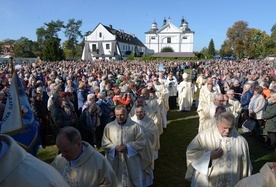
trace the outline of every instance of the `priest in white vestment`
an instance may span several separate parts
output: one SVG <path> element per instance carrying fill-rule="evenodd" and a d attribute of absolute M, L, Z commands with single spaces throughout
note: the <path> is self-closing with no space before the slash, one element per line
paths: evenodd
<path fill-rule="evenodd" d="M 72 127 L 63 127 L 59 132 L 56 139 L 56 145 L 61 153 L 54 160 L 51 164 L 64 178 L 68 183 L 72 187 L 81 187 L 83 186 L 96 187 L 100 186 L 117 187 L 117 182 L 115 173 L 107 159 L 103 155 L 97 151 L 87 142 L 81 141 L 81 134 L 76 128 Z M 94 174 L 97 173 L 97 175 Z"/>
<path fill-rule="evenodd" d="M 158 159 L 158 152 L 160 148 L 160 136 L 163 132 L 163 129 L 161 125 L 160 125 L 161 123 L 156 124 L 157 121 L 158 123 L 158 119 L 162 118 L 158 116 L 160 116 L 157 112 L 156 109 L 159 110 L 159 106 L 158 102 L 156 102 L 156 99 L 152 99 L 148 100 L 148 103 L 146 103 L 146 100 L 144 96 L 139 96 L 136 101 L 134 106 L 132 108 L 129 114 L 130 118 L 131 117 L 135 116 L 135 111 L 137 106 L 143 106 L 144 108 L 144 110 L 147 116 L 155 122 L 153 123 L 157 126 L 158 132 L 157 141 L 155 147 L 155 159 Z M 147 95 L 147 90 L 145 90 L 144 93 L 144 95 Z M 156 106 L 155 101 L 157 104 Z M 148 104 L 149 102 L 149 106 Z"/>
<path fill-rule="evenodd" d="M 141 153 L 142 157 L 143 175 L 143 186 L 149 186 L 153 184 L 153 180 L 154 160 L 154 156 L 155 146 L 157 142 L 158 132 L 157 126 L 155 125 L 153 120 L 151 119 L 145 114 L 144 107 L 140 105 L 141 106 L 137 106 L 135 110 L 135 114 L 131 119 L 140 125 L 142 129 L 142 131 L 146 138 L 146 144 L 144 148 Z"/>
<path fill-rule="evenodd" d="M 275 187 L 276 185 L 276 162 L 267 162 L 260 170 L 260 172 L 256 174 L 250 176 L 241 180 L 235 187 L 252 187 L 256 186 L 257 187 Z"/>
<path fill-rule="evenodd" d="M 183 75 L 183 81 L 179 84 L 177 88 L 178 92 L 178 99 L 179 111 L 190 111 L 193 103 L 194 91 L 194 87 L 192 83 L 188 81 L 188 75 L 189 74 L 185 73 Z"/>
<path fill-rule="evenodd" d="M 148 89 L 151 91 L 153 88 L 156 91 L 155 94 L 158 97 L 156 98 L 159 104 L 161 105 L 160 112 L 162 116 L 162 124 L 163 128 L 166 128 L 167 126 L 167 113 L 169 109 L 169 92 L 165 85 L 160 83 L 157 78 L 154 78 L 154 82 L 152 83 L 153 85 L 152 89 Z M 158 100 L 159 98 L 159 102 Z"/>
<path fill-rule="evenodd" d="M 233 187 L 242 179 L 251 175 L 252 168 L 247 140 L 238 133 L 234 127 L 234 116 L 229 112 L 224 112 L 219 115 L 217 121 L 216 126 L 213 127 L 200 132 L 187 147 L 186 157 L 187 161 L 187 170 L 185 178 L 191 182 L 191 186 L 196 187 Z"/>
<path fill-rule="evenodd" d="M 199 115 L 199 127 L 198 132 L 199 132 L 205 129 L 212 127 L 215 123 L 216 122 L 214 118 L 216 109 L 217 107 L 222 105 L 224 100 L 224 98 L 223 94 L 219 94 L 215 95 L 213 100 L 212 102 L 203 104 L 204 103 L 200 103 L 200 107 L 198 107 L 198 111 L 197 111 Z M 207 92 L 206 90 L 205 95 Z M 202 110 L 199 110 L 200 109 Z"/>
<path fill-rule="evenodd" d="M 114 121 L 107 124 L 104 130 L 102 141 L 102 148 L 104 149 L 106 156 L 112 167 L 117 177 L 118 187 L 138 187 L 142 186 L 143 175 L 142 172 L 142 166 L 141 153 L 146 144 L 146 140 L 141 128 L 137 123 L 133 121 L 128 117 L 127 110 L 123 105 L 119 105 L 115 107 L 115 115 L 116 119 Z"/>
<path fill-rule="evenodd" d="M 227 91 L 227 95 L 229 96 L 229 103 L 232 105 L 231 110 L 233 113 L 235 117 L 235 126 L 238 127 L 239 118 L 241 113 L 242 107 L 241 109 L 241 104 L 234 96 L 235 93 L 233 89 L 231 89 Z"/>

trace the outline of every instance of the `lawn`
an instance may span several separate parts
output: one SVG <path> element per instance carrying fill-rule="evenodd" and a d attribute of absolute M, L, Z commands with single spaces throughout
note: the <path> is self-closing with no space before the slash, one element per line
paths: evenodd
<path fill-rule="evenodd" d="M 198 116 L 193 107 L 191 112 L 181 112 L 174 110 L 168 112 L 168 126 L 165 130 L 164 128 L 164 132 L 161 136 L 161 148 L 159 151 L 159 157 L 155 164 L 154 177 L 155 177 L 153 186 L 158 187 L 177 187 L 190 186 L 189 182 L 185 180 L 186 164 L 186 157 L 185 155 L 186 149 L 191 140 L 195 137 L 197 133 L 198 123 Z M 268 161 L 276 161 L 276 152 L 270 151 L 263 148 L 263 144 L 257 143 L 255 138 L 246 134 L 242 134 L 247 140 L 249 144 L 250 151 L 253 168 L 253 173 L 258 172 L 261 167 Z M 55 146 L 48 146 L 44 149 L 39 150 L 38 157 L 42 160 L 49 163 L 52 161 L 57 154 L 57 150 Z"/>

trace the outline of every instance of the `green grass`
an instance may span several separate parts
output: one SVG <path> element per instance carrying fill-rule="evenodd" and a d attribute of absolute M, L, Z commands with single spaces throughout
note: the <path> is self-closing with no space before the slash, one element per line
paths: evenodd
<path fill-rule="evenodd" d="M 161 136 L 161 148 L 159 151 L 159 158 L 155 161 L 154 180 L 154 187 L 177 187 L 190 186 L 189 182 L 185 180 L 186 164 L 186 149 L 188 145 L 191 141 L 196 135 L 198 130 L 198 116 L 193 107 L 191 112 L 178 112 L 177 110 L 169 111 L 168 114 L 168 125 L 164 132 Z M 242 134 L 247 140 L 249 144 L 251 159 L 253 167 L 253 173 L 258 172 L 261 167 L 268 161 L 276 161 L 276 152 L 264 150 L 263 144 L 257 143 L 256 139 L 246 134 Z M 39 150 L 38 157 L 42 160 L 49 163 L 52 161 L 57 154 L 57 150 L 56 146 L 47 146 L 46 149 Z"/>

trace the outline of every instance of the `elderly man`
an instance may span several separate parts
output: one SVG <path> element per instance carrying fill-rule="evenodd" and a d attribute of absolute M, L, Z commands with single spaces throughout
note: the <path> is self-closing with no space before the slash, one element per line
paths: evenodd
<path fill-rule="evenodd" d="M 213 126 L 215 123 L 215 119 L 212 117 L 215 115 L 215 111 L 217 107 L 222 105 L 224 100 L 224 98 L 223 94 L 216 94 L 212 102 L 208 105 L 203 106 L 201 109 L 202 110 L 198 110 L 199 118 L 199 127 L 198 132 L 202 131 L 203 130 Z"/>
<path fill-rule="evenodd" d="M 146 145 L 142 152 L 142 156 L 143 176 L 143 186 L 149 186 L 153 184 L 153 179 L 154 159 L 154 155 L 155 147 L 158 139 L 158 130 L 156 125 L 155 125 L 153 120 L 147 116 L 142 105 L 138 105 L 135 110 L 135 115 L 131 119 L 140 125 L 144 134 L 146 138 Z"/>
<path fill-rule="evenodd" d="M 125 187 L 142 186 L 142 171 L 141 156 L 141 152 L 145 146 L 146 142 L 145 136 L 143 135 L 141 127 L 136 123 L 129 118 L 128 119 L 127 109 L 123 105 L 119 105 L 115 107 L 115 114 L 116 120 L 106 125 L 103 136 L 102 141 L 102 148 L 105 150 L 106 156 L 115 172 L 117 176 L 118 186 Z"/>
<path fill-rule="evenodd" d="M 191 181 L 191 186 L 202 186 L 206 187 L 221 186 L 234 186 L 242 179 L 251 175 L 252 168 L 250 158 L 248 144 L 246 140 L 234 129 L 234 116 L 229 112 L 224 112 L 219 115 L 217 121 L 216 126 L 205 130 L 199 133 L 188 146 L 186 154 L 187 158 L 187 170 L 185 178 Z"/>
<path fill-rule="evenodd" d="M 49 187 L 60 186 L 65 187 L 69 186 L 61 175 L 53 168 L 49 165 L 27 153 L 24 149 L 17 144 L 14 139 L 7 135 L 0 134 L 0 163 L 1 167 L 0 174 L 0 186 L 32 186 Z"/>
<path fill-rule="evenodd" d="M 51 108 L 50 112 L 51 116 L 51 120 L 52 132 L 54 140 L 55 140 L 58 133 L 60 129 L 66 126 L 73 126 L 73 125 L 75 122 L 75 120 L 70 117 L 64 110 L 61 106 L 62 106 L 62 99 L 59 94 L 55 94 L 54 96 L 53 94 L 52 100 L 54 104 L 53 105 Z"/>
<path fill-rule="evenodd" d="M 89 143 L 81 141 L 81 136 L 78 130 L 72 127 L 66 127 L 61 129 L 58 135 L 56 140 L 56 144 L 61 154 L 57 156 L 51 165 L 59 171 L 62 176 L 63 176 L 70 186 L 89 186 L 93 187 L 102 186 L 117 187 L 117 181 L 116 176 L 111 166 L 104 156 L 100 153 L 95 150 Z"/>

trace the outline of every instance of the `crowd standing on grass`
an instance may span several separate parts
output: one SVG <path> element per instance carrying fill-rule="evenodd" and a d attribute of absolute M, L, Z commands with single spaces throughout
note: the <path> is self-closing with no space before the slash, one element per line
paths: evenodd
<path fill-rule="evenodd" d="M 23 63 L 18 66 L 16 70 L 24 87 L 35 115 L 39 120 L 41 125 L 40 132 L 42 148 L 46 146 L 46 135 L 51 133 L 54 140 L 64 147 L 62 140 L 68 143 L 65 148 L 78 147 L 79 155 L 73 154 L 74 158 L 62 160 L 64 167 L 73 162 L 75 167 L 74 171 L 79 171 L 78 164 L 79 158 L 87 149 L 91 152 L 102 147 L 116 175 L 119 186 L 149 186 L 153 184 L 154 162 L 158 157 L 158 151 L 160 147 L 160 137 L 167 126 L 167 112 L 172 109 L 181 112 L 190 111 L 192 106 L 196 107 L 199 117 L 199 134 L 193 141 L 203 140 L 208 132 L 213 138 L 214 144 L 203 147 L 197 147 L 198 158 L 190 158 L 187 162 L 189 171 L 188 178 L 194 184 L 199 184 L 194 177 L 199 175 L 205 185 L 209 184 L 216 185 L 233 177 L 225 172 L 237 174 L 229 165 L 227 159 L 232 146 L 238 142 L 243 142 L 244 152 L 248 153 L 248 146 L 246 140 L 242 139 L 237 130 L 243 124 L 244 129 L 255 135 L 266 135 L 266 149 L 275 150 L 276 134 L 275 106 L 276 98 L 276 71 L 275 62 L 271 61 L 245 59 L 240 61 L 230 60 L 190 61 L 169 60 L 144 62 L 138 61 L 108 61 L 102 60 L 79 62 L 70 61 L 50 62 L 44 62 L 40 64 Z M 10 65 L 3 63 L 0 67 L 0 118 L 2 118 L 11 79 Z M 207 169 L 205 173 L 216 164 L 225 165 L 226 168 L 220 167 L 210 175 L 218 174 L 222 175 L 219 181 L 215 180 L 209 181 L 203 177 L 201 171 L 194 166 L 209 150 Z M 250 156 L 244 153 L 244 165 L 239 166 L 246 170 L 242 175 L 236 175 L 235 180 L 226 183 L 233 186 L 241 179 L 251 174 Z M 74 142 L 69 138 L 59 138 L 67 135 L 59 132 L 65 127 L 71 127 L 78 130 L 83 142 Z M 81 183 L 79 176 L 73 179 L 61 172 L 70 184 Z M 228 146 L 229 141 L 226 137 L 236 137 L 234 143 Z M 249 118 L 255 122 L 254 127 L 246 125 Z M 195 148 L 193 142 L 187 150 L 187 154 Z M 217 110 L 225 112 L 220 115 L 216 115 Z M 228 129 L 225 133 L 219 130 L 223 128 Z M 66 150 L 60 150 L 63 157 Z M 129 158 L 134 158 L 130 163 Z M 67 171 L 71 171 L 71 165 Z M 132 170 L 135 165 L 136 171 Z"/>

